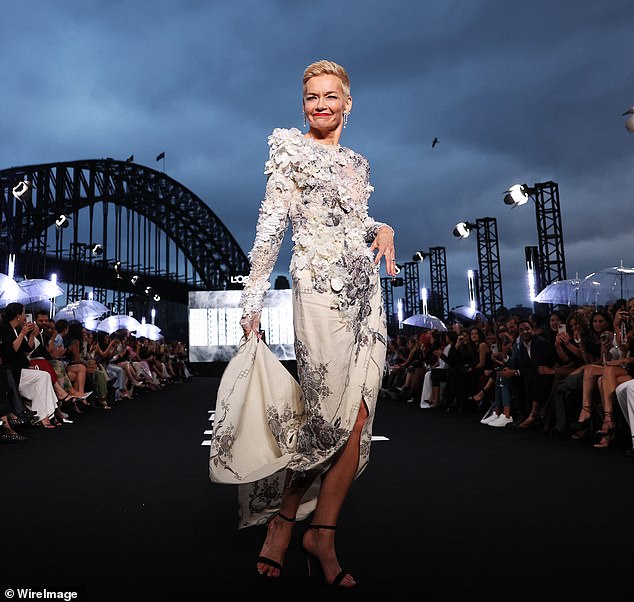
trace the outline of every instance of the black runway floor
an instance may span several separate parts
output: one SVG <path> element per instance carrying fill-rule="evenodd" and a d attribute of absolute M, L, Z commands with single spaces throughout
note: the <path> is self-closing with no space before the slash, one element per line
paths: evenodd
<path fill-rule="evenodd" d="M 516 428 L 496 429 L 479 424 L 479 415 L 419 409 L 416 404 L 380 399 L 373 433 L 388 439 L 374 442 L 369 467 L 354 484 L 342 513 L 337 537 L 339 558 L 360 583 L 354 592 L 326 591 L 318 581 L 307 577 L 298 536 L 287 554 L 283 578 L 274 584 L 258 577 L 254 564 L 264 535 L 263 527 L 236 530 L 236 487 L 211 483 L 208 478 L 208 447 L 204 445 L 219 378 L 198 376 L 187 382 L 116 404 L 111 412 L 95 410 L 56 430 L 21 428 L 28 441 L 0 446 L 2 518 L 0 576 L 1 592 L 23 590 L 77 593 L 76 600 L 195 601 L 252 593 L 267 600 L 290 594 L 305 600 L 346 593 L 346 597 L 462 601 L 474 598 L 489 600 L 631 600 L 629 575 L 634 571 L 634 460 L 624 457 L 622 448 L 594 449 L 590 443 Z"/>

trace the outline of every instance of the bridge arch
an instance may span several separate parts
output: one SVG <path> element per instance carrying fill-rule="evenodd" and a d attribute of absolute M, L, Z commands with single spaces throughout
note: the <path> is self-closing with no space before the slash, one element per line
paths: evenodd
<path fill-rule="evenodd" d="M 249 273 L 248 259 L 228 229 L 206 203 L 186 187 L 164 173 L 136 163 L 107 158 L 14 167 L 0 171 L 0 182 L 4 198 L 0 228 L 2 251 L 15 254 L 29 277 L 42 277 L 52 269 L 60 272 L 60 279 L 73 283 L 68 297 L 82 298 L 84 286 L 93 286 L 97 291 L 116 290 L 122 294 L 136 292 L 140 283 L 168 298 L 181 303 L 187 303 L 187 292 L 191 290 L 223 290 L 231 287 L 232 275 Z M 24 180 L 30 184 L 20 200 L 13 197 L 13 188 Z M 102 246 L 102 254 L 96 257 L 92 252 L 95 242 Z"/>

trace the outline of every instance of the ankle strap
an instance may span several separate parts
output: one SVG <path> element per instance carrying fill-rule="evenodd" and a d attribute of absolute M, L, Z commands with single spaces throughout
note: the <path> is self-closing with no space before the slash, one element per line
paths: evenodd
<path fill-rule="evenodd" d="M 336 530 L 336 526 L 328 525 L 318 525 L 310 524 L 308 528 L 313 529 L 321 529 Z"/>
<path fill-rule="evenodd" d="M 288 522 L 294 523 L 297 520 L 294 518 L 290 518 L 284 515 L 280 512 L 277 512 L 276 515 L 284 520 Z"/>

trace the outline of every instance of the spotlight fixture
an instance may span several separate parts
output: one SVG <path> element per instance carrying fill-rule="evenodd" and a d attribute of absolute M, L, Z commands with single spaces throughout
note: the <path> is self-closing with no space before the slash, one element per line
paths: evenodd
<path fill-rule="evenodd" d="M 103 245 L 98 243 L 93 245 L 92 244 L 91 253 L 94 256 L 99 256 L 103 255 Z"/>
<path fill-rule="evenodd" d="M 21 202 L 26 205 L 26 204 L 31 202 L 32 194 L 32 190 L 33 186 L 32 183 L 26 180 L 22 180 L 12 189 L 12 193 L 15 199 Z"/>
<path fill-rule="evenodd" d="M 505 190 L 504 203 L 513 207 L 517 207 L 527 203 L 531 189 L 525 184 L 515 184 L 506 191 Z"/>
<path fill-rule="evenodd" d="M 152 287 L 150 286 L 146 286 L 145 291 L 144 291 L 146 295 L 149 295 L 151 293 L 152 289 Z"/>
<path fill-rule="evenodd" d="M 67 228 L 70 224 L 69 223 L 70 217 L 67 216 L 63 214 L 61 214 L 56 218 L 55 223 L 55 225 L 57 229 Z"/>
<path fill-rule="evenodd" d="M 634 105 L 622 114 L 629 117 L 626 120 L 625 125 L 626 129 L 631 133 L 634 133 Z"/>
<path fill-rule="evenodd" d="M 412 260 L 416 262 L 420 262 L 424 260 L 425 258 L 429 256 L 429 253 L 425 253 L 424 251 L 418 251 L 413 255 Z"/>
<path fill-rule="evenodd" d="M 131 279 L 130 281 L 132 285 L 136 285 L 137 281 L 138 281 L 139 277 L 138 275 L 134 275 Z"/>
<path fill-rule="evenodd" d="M 160 297 L 158 293 L 153 295 L 153 300 L 157 302 L 160 301 Z"/>
<path fill-rule="evenodd" d="M 114 262 L 114 270 L 116 274 L 116 279 L 122 279 L 122 277 L 120 273 L 121 265 L 121 261 L 118 261 Z"/>
<path fill-rule="evenodd" d="M 469 222 L 460 222 L 453 228 L 453 235 L 458 238 L 467 238 L 472 230 L 478 226 Z"/>

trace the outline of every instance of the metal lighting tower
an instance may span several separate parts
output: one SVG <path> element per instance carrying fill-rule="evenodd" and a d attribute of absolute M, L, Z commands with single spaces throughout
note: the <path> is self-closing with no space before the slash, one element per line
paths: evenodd
<path fill-rule="evenodd" d="M 477 231 L 478 261 L 479 267 L 481 305 L 480 310 L 492 320 L 497 314 L 497 310 L 503 308 L 503 298 L 497 228 L 497 223 L 495 218 L 488 217 L 476 219 Z"/>
<path fill-rule="evenodd" d="M 567 278 L 566 273 L 562 226 L 558 185 L 552 181 L 548 182 L 535 184 L 533 196 L 535 200 L 536 219 L 538 236 L 538 245 L 540 253 L 540 278 L 542 288 L 556 280 L 563 280 Z"/>
<path fill-rule="evenodd" d="M 430 247 L 430 260 L 431 292 L 428 304 L 431 314 L 445 320 L 449 312 L 448 282 L 447 275 L 446 252 L 445 247 Z"/>
<path fill-rule="evenodd" d="M 420 285 L 419 262 L 412 261 L 404 264 L 405 274 L 404 278 L 405 284 L 405 303 L 404 312 L 406 318 L 419 312 L 420 305 L 421 300 L 420 295 Z"/>

